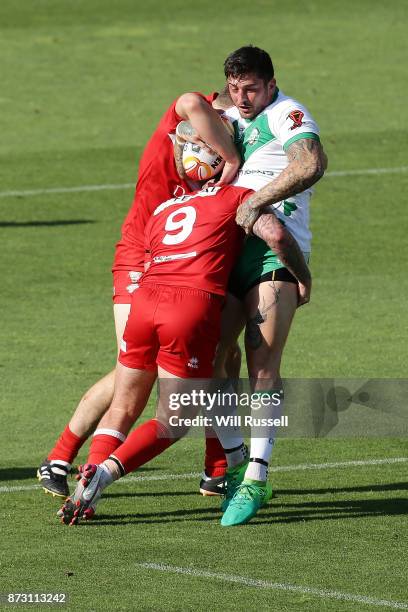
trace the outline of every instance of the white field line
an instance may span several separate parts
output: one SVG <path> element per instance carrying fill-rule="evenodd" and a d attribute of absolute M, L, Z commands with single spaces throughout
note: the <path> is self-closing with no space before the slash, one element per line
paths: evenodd
<path fill-rule="evenodd" d="M 403 167 L 385 168 L 357 169 L 355 170 L 333 171 L 329 171 L 325 173 L 324 177 L 337 177 L 367 175 L 371 175 L 394 174 L 403 173 L 408 171 L 408 166 L 401 166 Z"/>
<path fill-rule="evenodd" d="M 121 184 L 110 184 L 88 185 L 69 187 L 61 187 L 26 190 L 13 190 L 0 192 L 0 198 L 13 197 L 26 197 L 53 194 L 78 193 L 83 192 L 91 192 L 109 190 L 121 190 L 133 188 L 136 185 L 133 183 L 125 183 Z M 336 177 L 359 176 L 371 175 L 394 174 L 404 173 L 408 171 L 408 166 L 403 166 L 399 167 L 361 169 L 336 171 L 329 171 L 325 173 L 325 177 Z"/>
<path fill-rule="evenodd" d="M 16 190 L 0 192 L 0 198 L 11 197 L 24 197 L 41 195 L 52 194 L 57 194 L 98 191 L 109 190 L 121 190 L 135 187 L 135 183 L 125 183 L 121 184 L 111 184 L 87 185 L 72 187 L 60 187 L 39 189 L 27 190 Z"/>
<path fill-rule="evenodd" d="M 285 472 L 311 470 L 318 470 L 380 465 L 385 465 L 403 463 L 408 462 L 408 457 L 398 457 L 396 458 L 373 459 L 365 460 L 355 460 L 340 462 L 309 464 L 303 464 L 271 467 L 268 472 Z M 123 484 L 130 482 L 162 481 L 184 480 L 197 478 L 202 474 L 199 472 L 190 472 L 188 473 L 175 474 L 167 473 L 158 475 L 136 476 L 128 476 L 120 482 Z M 7 486 L 0 487 L 0 493 L 9 493 L 39 489 L 41 485 L 31 484 L 33 485 Z"/>
<path fill-rule="evenodd" d="M 178 567 L 159 563 L 138 563 L 137 565 L 142 568 L 168 573 L 172 573 L 201 578 L 210 579 L 239 584 L 245 586 L 260 588 L 270 590 L 277 590 L 305 595 L 311 595 L 325 599 L 332 599 L 385 608 L 389 608 L 401 610 L 408 610 L 408 604 L 406 603 L 389 600 L 382 600 L 367 596 L 341 592 L 332 590 L 283 583 L 273 582 L 245 577 L 189 568 Z"/>

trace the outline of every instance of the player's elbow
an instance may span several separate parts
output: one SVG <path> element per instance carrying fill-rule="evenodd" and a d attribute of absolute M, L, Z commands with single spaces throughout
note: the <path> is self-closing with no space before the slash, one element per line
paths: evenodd
<path fill-rule="evenodd" d="M 176 111 L 178 115 L 184 119 L 188 119 L 193 114 L 203 108 L 203 105 L 206 104 L 202 97 L 194 93 L 185 93 L 177 100 L 176 107 Z"/>
<path fill-rule="evenodd" d="M 324 174 L 325 169 L 323 161 L 320 157 L 321 156 L 317 156 L 309 159 L 308 163 L 304 165 L 303 172 L 303 179 L 306 184 L 312 185 L 322 178 Z"/>
<path fill-rule="evenodd" d="M 316 182 L 322 178 L 327 167 L 328 161 L 327 157 L 323 150 L 318 150 L 316 154 L 311 157 L 307 166 L 306 174 L 308 175 L 307 179 L 312 184 Z"/>
<path fill-rule="evenodd" d="M 314 173 L 314 177 L 315 181 L 316 182 L 322 178 L 327 167 L 327 163 L 325 166 L 324 161 L 324 160 L 319 159 L 315 165 Z"/>

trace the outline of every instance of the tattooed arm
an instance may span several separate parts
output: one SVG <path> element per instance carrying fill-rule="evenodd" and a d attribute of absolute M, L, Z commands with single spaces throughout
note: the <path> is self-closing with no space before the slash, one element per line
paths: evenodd
<path fill-rule="evenodd" d="M 175 142 L 174 147 L 174 158 L 177 172 L 180 178 L 186 180 L 187 176 L 185 172 L 185 171 L 182 160 L 183 150 L 183 145 L 178 143 L 179 142 Z"/>
<path fill-rule="evenodd" d="M 260 215 L 254 224 L 252 230 L 254 234 L 266 242 L 269 247 L 279 258 L 282 263 L 295 277 L 298 282 L 298 306 L 305 304 L 310 301 L 311 285 L 312 283 L 310 271 L 306 263 L 302 252 L 296 240 L 272 212 L 271 214 L 266 213 Z M 256 211 L 258 215 L 260 211 Z"/>
<path fill-rule="evenodd" d="M 175 109 L 177 114 L 185 120 L 177 131 L 178 139 L 184 139 L 202 146 L 208 147 L 215 151 L 226 161 L 219 182 L 228 183 L 234 178 L 241 164 L 241 159 L 238 151 L 231 137 L 217 111 L 205 100 L 199 95 L 192 93 L 185 93 L 177 101 Z"/>
<path fill-rule="evenodd" d="M 211 151 L 211 150 L 206 144 L 199 136 L 197 130 L 192 127 L 190 121 L 185 120 L 180 122 L 177 126 L 176 131 L 176 143 L 182 146 L 186 142 L 191 142 L 198 145 Z"/>
<path fill-rule="evenodd" d="M 296 141 L 289 146 L 287 153 L 289 164 L 276 179 L 272 181 L 249 198 L 237 210 L 237 223 L 243 227 L 248 234 L 257 218 L 253 210 L 261 209 L 265 206 L 273 204 L 300 193 L 313 185 L 322 177 L 327 166 L 327 158 L 319 141 L 308 138 L 303 138 Z"/>

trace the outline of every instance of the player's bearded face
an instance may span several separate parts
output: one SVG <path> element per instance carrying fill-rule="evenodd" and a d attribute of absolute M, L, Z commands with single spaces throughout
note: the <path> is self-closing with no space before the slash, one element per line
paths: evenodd
<path fill-rule="evenodd" d="M 255 75 L 250 74 L 239 77 L 228 77 L 227 81 L 230 95 L 234 104 L 238 109 L 241 116 L 246 119 L 251 119 L 261 112 L 264 108 L 270 104 L 272 100 L 276 85 L 275 78 L 267 82 Z"/>

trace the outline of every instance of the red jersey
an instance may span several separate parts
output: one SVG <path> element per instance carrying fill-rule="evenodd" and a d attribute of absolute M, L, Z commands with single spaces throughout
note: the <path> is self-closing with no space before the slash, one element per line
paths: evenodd
<path fill-rule="evenodd" d="M 170 197 L 192 192 L 189 185 L 178 176 L 174 160 L 173 145 L 174 136 L 177 125 L 182 119 L 176 112 L 175 108 L 177 101 L 176 99 L 162 117 L 156 129 L 147 144 L 140 160 L 136 189 L 132 205 L 122 226 L 122 240 L 118 244 L 113 269 L 117 270 L 122 268 L 139 270 L 143 269 L 144 255 L 144 230 L 146 223 L 152 212 L 158 204 Z M 198 92 L 210 105 L 217 95 L 216 93 L 206 96 Z"/>
<path fill-rule="evenodd" d="M 167 284 L 173 286 L 197 288 L 211 293 L 225 295 L 230 272 L 242 245 L 244 231 L 235 223 L 235 213 L 238 206 L 253 190 L 226 185 L 209 188 L 189 195 L 168 200 L 159 205 L 153 212 L 146 226 L 145 237 L 146 251 L 150 252 L 151 263 L 140 284 L 147 283 Z"/>

